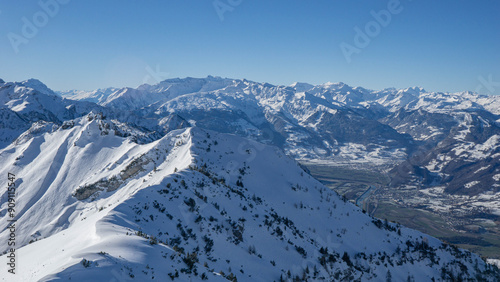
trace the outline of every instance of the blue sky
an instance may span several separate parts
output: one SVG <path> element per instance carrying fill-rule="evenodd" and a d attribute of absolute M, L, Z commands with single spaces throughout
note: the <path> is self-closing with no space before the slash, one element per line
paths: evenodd
<path fill-rule="evenodd" d="M 395 87 L 421 86 L 430 91 L 478 91 L 483 94 L 500 94 L 500 1 L 365 0 L 319 0 L 315 1 L 293 0 L 158 0 L 140 1 L 115 0 L 87 1 L 67 0 L 16 1 L 0 0 L 0 77 L 7 81 L 21 81 L 32 77 L 39 79 L 55 90 L 74 89 L 88 90 L 105 87 L 138 86 L 144 82 L 155 83 L 159 80 L 175 77 L 204 77 L 208 75 L 245 79 L 276 84 L 290 84 L 295 81 L 317 84 L 327 82 L 343 82 L 372 89 Z M 372 13 L 391 15 L 378 22 Z M 370 40 L 368 44 L 359 39 L 364 36 Z M 47 11 L 40 3 L 49 3 Z M 360 36 L 356 31 L 356 27 L 364 34 Z"/>

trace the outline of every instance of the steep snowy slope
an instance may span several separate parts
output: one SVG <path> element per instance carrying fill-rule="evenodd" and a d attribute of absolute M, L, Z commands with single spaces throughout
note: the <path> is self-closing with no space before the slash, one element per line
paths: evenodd
<path fill-rule="evenodd" d="M 113 120 L 115 124 L 119 127 L 122 134 L 135 136 L 135 141 L 142 142 L 148 142 L 159 139 L 170 130 L 182 128 L 189 126 L 189 122 L 174 113 L 166 114 L 161 117 L 156 116 L 148 117 L 138 113 L 101 106 L 86 100 L 94 100 L 88 96 L 110 94 L 113 89 L 97 90 L 91 93 L 80 93 L 69 97 L 81 99 L 77 101 L 60 97 L 38 80 L 31 79 L 21 82 L 0 83 L 0 148 L 5 147 L 36 123 L 51 123 L 57 126 L 61 126 L 67 121 L 86 115 L 91 112 L 101 114 Z M 36 124 L 35 128 L 40 127 Z"/>
<path fill-rule="evenodd" d="M 57 91 L 56 93 L 61 96 L 73 100 L 86 101 L 96 103 L 104 103 L 109 96 L 121 89 L 110 87 L 112 88 L 107 88 L 94 90 L 90 91 L 77 90 Z"/>
<path fill-rule="evenodd" d="M 491 114 L 484 112 L 472 112 L 456 115 L 454 119 L 449 119 L 441 118 L 441 124 L 434 124 L 424 123 L 428 130 L 432 130 L 434 136 L 439 137 L 438 142 L 432 149 L 413 156 L 409 161 L 412 165 L 421 168 L 422 172 L 408 171 L 406 176 L 405 171 L 402 167 L 407 166 L 406 162 L 393 169 L 395 181 L 410 181 L 419 178 L 425 183 L 432 183 L 436 186 L 443 185 L 447 193 L 474 196 L 488 193 L 497 194 L 500 190 L 500 178 L 495 175 L 500 175 L 500 126 L 492 120 Z M 412 131 L 416 133 L 417 126 L 413 126 Z"/>
<path fill-rule="evenodd" d="M 0 129 L 2 134 L 0 136 L 0 149 L 8 145 L 14 140 L 21 134 L 30 127 L 30 123 L 25 119 L 21 116 L 15 112 L 9 109 L 4 108 L 0 108 Z"/>
<path fill-rule="evenodd" d="M 136 89 L 132 88 L 113 89 L 113 91 L 107 91 L 101 95 L 99 102 L 100 105 L 107 106 L 124 110 L 136 110 L 141 108 L 161 101 L 165 101 L 173 99 L 179 96 L 192 93 L 205 92 L 211 91 L 223 88 L 233 83 L 233 79 L 224 79 L 217 77 L 210 77 L 204 78 L 168 79 L 155 85 L 151 85 L 145 84 L 140 86 Z M 65 93 L 59 93 L 65 97 Z"/>
<path fill-rule="evenodd" d="M 24 138 L 0 151 L 0 175 L 15 174 L 17 227 L 16 232 L 17 260 L 16 275 L 2 276 L 2 281 L 34 281 L 75 280 L 79 281 L 176 280 L 220 280 L 257 281 L 287 279 L 366 280 L 380 281 L 390 277 L 396 281 L 410 279 L 425 281 L 432 279 L 479 278 L 494 282 L 500 273 L 477 256 L 444 244 L 433 238 L 403 227 L 371 218 L 308 175 L 279 149 L 232 135 L 217 133 L 195 127 L 173 131 L 157 141 L 139 145 L 115 134 L 110 123 L 99 116 L 90 115 L 73 121 L 72 126 L 60 127 L 31 138 Z M 0 241 L 5 241 L 8 235 L 6 216 L 0 218 Z M 1 263 L 0 272 L 7 273 L 8 264 Z M 1 215 L 7 214 L 7 205 L 3 204 L 0 208 Z"/>
<path fill-rule="evenodd" d="M 75 118 L 86 114 L 92 111 L 105 113 L 110 112 L 105 109 L 93 103 L 65 99 L 58 96 L 51 90 L 41 82 L 35 79 L 31 79 L 23 82 L 16 82 L 0 83 L 0 148 L 3 148 L 15 139 L 23 132 L 30 128 L 32 123 L 40 121 L 51 122 L 60 125 L 66 120 Z"/>
<path fill-rule="evenodd" d="M 40 81 L 33 79 L 21 82 L 11 82 L 0 84 L 0 107 L 9 109 L 17 113 L 21 116 L 30 121 L 44 120 L 51 122 L 61 122 L 68 119 L 72 119 L 92 110 L 102 110 L 102 108 L 92 103 L 86 102 L 76 102 L 72 100 L 63 99 L 57 95 Z"/>
<path fill-rule="evenodd" d="M 477 95 L 470 99 L 474 99 L 477 103 L 481 105 L 487 110 L 493 113 L 493 114 L 500 115 L 500 96 L 495 96 Z"/>
<path fill-rule="evenodd" d="M 454 116 L 441 113 L 433 113 L 422 109 L 414 110 L 406 110 L 402 108 L 397 111 L 389 115 L 382 119 L 382 122 L 390 126 L 399 132 L 411 135 L 414 140 L 421 141 L 434 145 L 445 138 L 450 130 L 459 123 Z"/>

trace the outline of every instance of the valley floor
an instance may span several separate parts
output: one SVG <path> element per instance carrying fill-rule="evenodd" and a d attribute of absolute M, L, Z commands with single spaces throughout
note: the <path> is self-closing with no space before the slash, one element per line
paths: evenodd
<path fill-rule="evenodd" d="M 422 189 L 416 185 L 393 188 L 389 187 L 389 178 L 382 173 L 354 168 L 313 164 L 304 165 L 310 170 L 312 175 L 324 184 L 377 218 L 386 219 L 423 232 L 460 247 L 493 259 L 500 259 L 500 198 L 500 193 L 488 196 L 477 197 L 455 196 L 443 193 L 443 189 L 439 187 Z"/>

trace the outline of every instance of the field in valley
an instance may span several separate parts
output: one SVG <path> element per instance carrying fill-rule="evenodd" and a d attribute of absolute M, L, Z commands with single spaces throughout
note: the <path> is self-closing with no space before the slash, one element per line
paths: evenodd
<path fill-rule="evenodd" d="M 327 186 L 365 210 L 370 214 L 378 218 L 400 223 L 405 226 L 424 232 L 456 246 L 467 249 L 489 258 L 500 258 L 500 217 L 492 215 L 487 215 L 482 218 L 483 215 L 458 216 L 453 212 L 446 212 L 438 213 L 432 210 L 428 203 L 420 199 L 420 193 L 415 189 L 392 189 L 388 187 L 390 179 L 381 173 L 350 168 L 321 165 L 305 165 L 313 176 Z M 413 196 L 415 205 L 402 204 L 399 199 L 403 198 L 407 200 Z"/>

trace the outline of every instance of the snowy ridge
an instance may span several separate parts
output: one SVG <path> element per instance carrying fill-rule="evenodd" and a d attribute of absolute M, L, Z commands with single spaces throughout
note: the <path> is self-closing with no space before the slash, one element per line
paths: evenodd
<path fill-rule="evenodd" d="M 96 103 L 102 103 L 111 95 L 115 92 L 119 90 L 119 88 L 107 88 L 103 89 L 99 89 L 90 91 L 75 90 L 59 91 L 55 93 L 68 99 L 75 100 L 86 101 Z"/>
<path fill-rule="evenodd" d="M 68 120 L 87 114 L 92 111 L 97 112 L 108 112 L 104 108 L 93 103 L 70 100 L 62 98 L 56 94 L 41 82 L 35 79 L 31 79 L 23 82 L 9 82 L 0 84 L 0 130 L 2 130 L 0 137 L 0 148 L 4 147 L 15 140 L 22 133 L 27 130 L 36 122 L 47 122 L 59 125 Z"/>
<path fill-rule="evenodd" d="M 1 277 L 2 281 L 67 280 L 89 281 L 171 279 L 182 281 L 207 279 L 248 281 L 288 279 L 357 279 L 378 281 L 389 276 L 396 280 L 411 279 L 418 281 L 451 277 L 474 278 L 478 275 L 493 282 L 498 272 L 475 255 L 443 244 L 439 241 L 422 233 L 371 218 L 305 173 L 296 163 L 277 148 L 232 135 L 195 128 L 175 130 L 158 140 L 144 145 L 136 144 L 106 128 L 106 121 L 96 115 L 76 119 L 73 126 L 38 135 L 23 143 L 9 146 L 0 152 L 1 174 L 14 173 L 17 177 L 18 226 L 17 235 L 19 267 L 15 280 L 10 277 Z M 6 240 L 6 216 L 0 218 L 0 240 Z M 0 208 L 0 213 L 4 215 L 7 207 L 4 203 Z M 7 265 L 1 264 L 0 270 L 5 273 Z"/>

